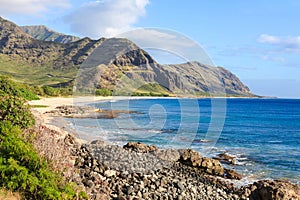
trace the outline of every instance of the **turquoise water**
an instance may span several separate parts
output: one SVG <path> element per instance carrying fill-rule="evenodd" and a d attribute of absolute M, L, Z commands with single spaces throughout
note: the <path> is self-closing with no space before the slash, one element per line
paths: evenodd
<path fill-rule="evenodd" d="M 300 100 L 288 99 L 133 99 L 129 100 L 110 101 L 98 103 L 92 105 L 103 109 L 128 110 L 140 111 L 136 114 L 121 114 L 117 119 L 76 119 L 75 121 L 68 119 L 78 131 L 82 132 L 83 139 L 101 139 L 122 145 L 130 141 L 138 141 L 156 145 L 162 148 L 192 148 L 198 151 L 204 155 L 212 157 L 217 154 L 223 152 L 236 156 L 237 165 L 233 167 L 248 178 L 253 180 L 269 178 L 276 179 L 282 178 L 290 180 L 295 183 L 300 183 Z"/>

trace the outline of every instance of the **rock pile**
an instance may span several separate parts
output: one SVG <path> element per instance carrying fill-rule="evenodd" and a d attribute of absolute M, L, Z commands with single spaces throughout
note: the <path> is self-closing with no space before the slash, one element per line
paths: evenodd
<path fill-rule="evenodd" d="M 218 177 L 224 173 L 229 173 L 228 169 L 222 167 L 219 161 L 213 159 L 205 158 L 195 151 L 190 149 L 182 150 L 167 149 L 163 150 L 155 147 L 139 143 L 130 143 L 124 146 L 124 148 L 101 141 L 94 141 L 89 144 L 85 144 L 79 145 L 75 138 L 70 135 L 66 135 L 64 139 L 65 149 L 70 149 L 71 157 L 75 158 L 74 169 L 71 181 L 73 181 L 84 187 L 92 200 L 121 199 L 130 199 L 134 200 L 145 199 L 189 199 L 202 199 L 235 200 L 239 199 L 246 200 L 266 200 L 277 199 L 284 200 L 286 199 L 299 200 L 300 192 L 300 187 L 287 182 L 279 181 L 260 181 L 250 185 L 240 188 L 236 188 L 231 184 Z M 235 175 L 231 175 L 233 179 Z"/>
<path fill-rule="evenodd" d="M 68 118 L 82 118 L 101 119 L 112 119 L 117 117 L 121 114 L 140 114 L 140 112 L 128 110 L 104 110 L 97 108 L 89 106 L 82 106 L 62 105 L 64 106 L 59 106 L 55 108 L 55 110 L 48 111 L 44 114 L 49 114 L 53 116 L 62 116 Z"/>
<path fill-rule="evenodd" d="M 78 152 L 78 158 L 75 165 L 80 169 L 80 174 L 90 196 L 94 199 L 102 199 L 106 198 L 111 199 L 225 199 L 239 199 L 238 195 L 234 193 L 233 187 L 204 173 L 200 170 L 196 168 L 192 168 L 179 162 L 162 161 L 152 153 L 140 153 L 117 146 L 108 144 L 100 141 L 96 141 L 88 145 L 83 145 Z M 137 144 L 124 145 L 127 147 L 132 146 L 143 146 L 143 151 L 152 146 Z M 142 160 L 146 166 L 144 166 L 145 170 L 141 170 L 138 166 L 134 171 L 132 167 L 140 165 Z M 163 151 L 156 150 L 156 151 L 163 155 Z M 153 156 L 145 156 L 150 154 Z M 105 158 L 110 160 L 103 160 Z"/>

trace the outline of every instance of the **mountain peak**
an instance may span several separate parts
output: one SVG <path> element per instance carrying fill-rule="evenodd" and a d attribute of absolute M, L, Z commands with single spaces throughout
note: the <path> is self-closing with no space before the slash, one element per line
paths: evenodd
<path fill-rule="evenodd" d="M 51 29 L 43 25 L 38 25 L 34 26 L 21 26 L 20 28 L 25 32 L 30 35 L 34 38 L 39 40 L 48 41 L 66 44 L 66 43 L 70 43 L 79 40 L 80 38 L 75 36 L 67 35 L 54 31 Z"/>
<path fill-rule="evenodd" d="M 131 41 L 125 38 L 109 38 L 104 41 L 99 47 L 95 49 L 91 56 L 93 58 L 97 58 L 97 63 L 102 64 L 108 65 L 112 64 L 120 66 L 135 66 L 146 65 L 150 63 L 156 63 L 156 61 L 146 52 L 140 48 L 135 44 Z"/>

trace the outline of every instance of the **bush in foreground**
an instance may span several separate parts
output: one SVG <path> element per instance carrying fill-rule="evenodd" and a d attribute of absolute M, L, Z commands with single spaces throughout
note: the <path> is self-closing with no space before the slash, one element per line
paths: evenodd
<path fill-rule="evenodd" d="M 13 126 L 8 122 L 1 125 L 0 136 L 1 143 L 0 144 L 0 168 L 1 174 L 0 179 L 0 183 L 2 187 L 9 189 L 13 191 L 18 191 L 28 199 L 72 199 L 76 197 L 76 193 L 71 184 L 64 184 L 62 178 L 56 173 L 52 172 L 46 161 L 42 158 L 40 158 L 33 146 L 26 142 L 22 135 L 22 131 L 18 126 Z"/>
<path fill-rule="evenodd" d="M 12 81 L 8 78 L 3 76 L 0 76 L 0 96 L 12 96 L 22 98 L 28 100 L 37 100 L 40 98 L 35 94 L 33 93 L 29 87 L 30 86 L 23 85 L 25 84 L 16 83 Z"/>
<path fill-rule="evenodd" d="M 27 95 L 22 95 L 21 90 L 16 84 L 8 80 L 0 78 L 0 187 L 13 191 L 19 192 L 24 198 L 29 199 L 87 199 L 86 194 L 81 192 L 78 195 L 75 184 L 65 182 L 59 173 L 54 172 L 45 158 L 41 157 L 37 151 L 33 146 L 26 138 L 31 138 L 33 134 L 29 136 L 24 134 L 24 130 L 33 125 L 34 123 L 34 119 L 29 107 L 26 103 L 24 98 L 29 96 Z M 27 131 L 27 135 L 31 133 L 31 131 Z"/>

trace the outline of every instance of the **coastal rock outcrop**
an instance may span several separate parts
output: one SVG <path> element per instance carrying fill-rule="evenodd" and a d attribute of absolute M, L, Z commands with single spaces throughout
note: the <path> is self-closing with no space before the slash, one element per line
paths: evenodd
<path fill-rule="evenodd" d="M 214 156 L 214 159 L 218 160 L 222 163 L 228 164 L 231 165 L 235 165 L 236 161 L 235 162 L 235 157 L 233 156 L 231 156 L 226 153 L 220 153 L 222 154 L 218 154 L 215 158 Z"/>
<path fill-rule="evenodd" d="M 67 180 L 77 183 L 80 187 L 84 188 L 92 200 L 121 199 L 168 199 L 172 200 L 183 199 L 201 199 L 208 200 L 212 199 L 229 200 L 299 200 L 300 192 L 300 186 L 284 181 L 272 180 L 259 181 L 249 185 L 238 188 L 234 187 L 233 183 L 220 177 L 221 172 L 217 172 L 218 167 L 223 173 L 224 177 L 238 179 L 240 175 L 233 170 L 223 168 L 218 160 L 207 158 L 192 149 L 184 149 L 180 150 L 172 149 L 159 149 L 153 146 L 135 142 L 127 144 L 129 148 L 125 148 L 99 140 L 94 141 L 90 143 L 83 143 L 71 134 L 58 128 L 54 130 L 44 125 L 37 125 L 36 130 L 39 134 L 35 137 L 37 150 L 48 159 L 52 160 L 56 169 L 63 169 L 63 174 Z M 35 122 L 40 123 L 43 121 L 37 118 Z"/>
<path fill-rule="evenodd" d="M 240 190 L 240 194 L 239 194 L 242 199 L 259 200 L 300 200 L 300 186 L 285 181 L 275 180 L 262 180 L 241 188 Z"/>
<path fill-rule="evenodd" d="M 68 118 L 79 118 L 104 119 L 111 119 L 116 118 L 121 114 L 139 114 L 141 113 L 137 111 L 125 110 L 104 110 L 97 108 L 89 106 L 79 106 L 67 105 L 63 105 L 57 107 L 53 110 L 45 112 L 45 114 L 49 114 L 53 116 L 62 116 Z"/>
<path fill-rule="evenodd" d="M 236 188 L 231 184 L 216 176 L 211 175 L 204 170 L 199 166 L 219 166 L 211 160 L 202 156 L 195 151 L 190 149 L 182 150 L 157 150 L 150 152 L 149 148 L 155 149 L 144 144 L 133 144 L 127 146 L 142 146 L 142 150 L 137 148 L 139 152 L 132 149 L 128 149 L 97 140 L 87 144 L 82 144 L 73 136 L 69 134 L 63 134 L 42 125 L 37 128 L 40 133 L 37 138 L 37 149 L 45 156 L 52 159 L 56 159 L 57 167 L 63 168 L 66 179 L 76 183 L 84 188 L 92 200 L 121 199 L 143 199 L 147 200 L 158 199 L 168 199 L 172 200 L 183 199 L 199 199 L 208 200 L 212 199 L 229 200 L 249 199 L 250 200 L 269 200 L 273 199 L 284 200 L 288 199 L 299 200 L 299 186 L 283 181 L 260 181 L 250 185 L 240 188 Z M 153 158 L 160 155 L 167 160 L 159 162 L 162 164 L 145 171 L 134 170 L 132 167 L 137 167 L 140 159 L 147 166 L 159 161 Z M 116 162 L 123 158 L 128 168 L 118 168 Z M 166 157 L 169 152 L 172 156 L 171 160 Z M 146 157 L 149 153 L 152 157 Z M 226 168 L 223 172 L 228 173 Z"/>
<path fill-rule="evenodd" d="M 198 168 L 209 174 L 215 175 L 217 176 L 221 176 L 225 178 L 234 179 L 241 179 L 242 175 L 233 170 L 229 169 L 225 169 L 218 160 L 205 157 L 202 157 L 199 153 L 194 150 L 190 149 L 180 150 L 181 155 L 179 161 L 180 162 L 188 166 Z"/>

